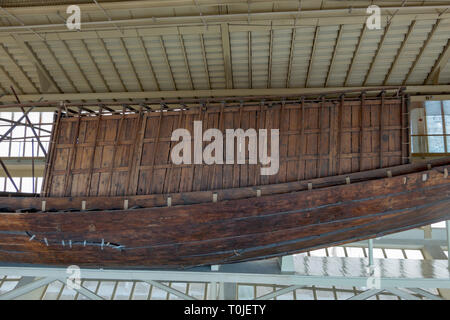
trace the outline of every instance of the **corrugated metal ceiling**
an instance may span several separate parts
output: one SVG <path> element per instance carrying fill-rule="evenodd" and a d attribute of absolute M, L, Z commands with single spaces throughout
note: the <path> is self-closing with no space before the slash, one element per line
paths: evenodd
<path fill-rule="evenodd" d="M 450 80 L 449 47 L 450 24 L 449 1 L 266 1 L 262 0 L 249 2 L 200 0 L 194 1 L 159 1 L 154 0 L 82 5 L 82 31 L 68 31 L 64 24 L 65 12 L 59 11 L 64 7 L 9 8 L 0 10 L 0 90 L 8 94 L 11 84 L 20 94 L 59 93 L 124 92 L 249 88 L 284 88 L 401 85 L 448 84 Z M 383 7 L 382 30 L 365 30 L 366 6 L 373 2 Z M 439 79 L 427 79 L 436 73 L 436 66 L 441 68 Z M 167 7 L 176 2 L 179 7 Z M 352 13 L 348 9 L 351 2 L 353 7 Z"/>

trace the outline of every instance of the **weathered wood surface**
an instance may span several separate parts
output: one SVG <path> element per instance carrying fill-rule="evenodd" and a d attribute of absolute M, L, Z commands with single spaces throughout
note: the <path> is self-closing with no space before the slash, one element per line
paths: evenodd
<path fill-rule="evenodd" d="M 112 196 L 164 194 L 247 187 L 304 180 L 362 171 L 404 164 L 408 156 L 402 142 L 402 128 L 406 127 L 402 120 L 403 97 L 387 98 L 380 99 L 347 100 L 343 99 L 314 101 L 303 100 L 299 103 L 284 102 L 256 105 L 246 101 L 239 105 L 195 107 L 185 110 L 146 111 L 134 114 L 61 118 L 56 127 L 55 142 L 51 146 L 51 154 L 43 194 L 51 197 Z M 280 168 L 278 174 L 271 176 L 260 176 L 259 165 L 240 164 L 230 165 L 172 165 L 169 152 L 176 142 L 171 142 L 171 133 L 178 128 L 186 128 L 193 134 L 193 123 L 196 119 L 203 121 L 203 132 L 210 128 L 219 128 L 223 133 L 227 129 L 280 129 Z"/>
<path fill-rule="evenodd" d="M 284 183 L 248 187 L 202 191 L 149 195 L 102 197 L 51 197 L 27 196 L 27 194 L 7 193 L 0 193 L 0 212 L 14 212 L 18 210 L 25 212 L 42 211 L 44 205 L 44 211 L 79 211 L 83 208 L 85 210 L 111 210 L 124 209 L 126 204 L 130 208 L 146 208 L 167 206 L 169 196 L 171 205 L 185 205 L 212 202 L 215 193 L 218 201 L 251 198 L 259 195 L 273 195 L 306 190 L 310 187 L 314 189 L 323 188 L 347 183 L 347 179 L 352 183 L 382 178 L 407 174 L 425 170 L 449 164 L 450 157 L 445 157 L 424 162 L 420 162 L 392 167 L 352 173 L 351 174 Z"/>
<path fill-rule="evenodd" d="M 410 174 L 304 191 L 203 204 L 117 211 L 51 213 L 0 213 L 0 260 L 6 262 L 57 265 L 103 266 L 168 268 L 184 268 L 197 265 L 218 264 L 283 255 L 365 239 L 450 219 L 450 193 L 448 174 L 450 166 L 446 165 Z"/>

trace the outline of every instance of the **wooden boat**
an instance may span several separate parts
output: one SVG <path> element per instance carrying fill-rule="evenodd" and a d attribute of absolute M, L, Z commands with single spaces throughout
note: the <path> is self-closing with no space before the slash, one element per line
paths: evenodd
<path fill-rule="evenodd" d="M 405 97 L 384 97 L 380 99 L 340 99 L 303 100 L 255 105 L 243 103 L 225 108 L 223 104 L 177 110 L 140 110 L 136 113 L 104 114 L 79 113 L 75 116 L 59 111 L 56 119 L 42 193 L 38 196 L 11 194 L 0 197 L 0 261 L 8 263 L 102 267 L 187 268 L 200 265 L 220 264 L 274 257 L 376 237 L 450 219 L 450 192 L 448 176 L 450 157 L 420 163 L 408 163 Z M 191 126 L 194 119 L 205 119 L 205 127 L 232 128 L 280 128 L 280 169 L 277 175 L 267 177 L 259 176 L 258 165 L 174 165 L 169 161 L 170 133 L 176 128 Z"/>

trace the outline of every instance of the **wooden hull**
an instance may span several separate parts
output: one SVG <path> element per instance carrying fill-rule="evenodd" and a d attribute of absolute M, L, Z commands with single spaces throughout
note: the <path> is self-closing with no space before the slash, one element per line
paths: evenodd
<path fill-rule="evenodd" d="M 185 268 L 199 265 L 220 264 L 279 256 L 376 237 L 444 220 L 450 219 L 450 191 L 448 173 L 450 161 L 446 160 L 447 164 L 419 171 L 391 176 L 396 169 L 385 171 L 389 177 L 353 183 L 353 174 L 342 184 L 322 188 L 240 199 L 186 205 L 120 210 L 26 213 L 0 213 L 0 262 L 54 265 L 71 265 L 105 267 Z M 35 201 L 23 198 L 24 203 Z"/>

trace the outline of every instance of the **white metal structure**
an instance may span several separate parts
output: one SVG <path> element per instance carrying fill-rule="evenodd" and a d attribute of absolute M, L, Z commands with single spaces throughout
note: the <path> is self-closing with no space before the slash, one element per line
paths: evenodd
<path fill-rule="evenodd" d="M 317 252 L 310 255 L 303 254 L 283 259 L 281 265 L 277 259 L 218 266 L 214 268 L 204 267 L 181 271 L 157 270 L 82 269 L 80 269 L 81 286 L 73 289 L 67 288 L 69 275 L 66 268 L 1 266 L 0 274 L 6 276 L 0 281 L 3 285 L 9 281 L 16 285 L 6 290 L 0 286 L 0 299 L 78 299 L 82 296 L 88 299 L 165 299 L 177 298 L 182 299 L 244 299 L 304 298 L 307 291 L 313 293 L 313 298 L 321 299 L 317 292 L 328 292 L 331 299 L 391 299 L 396 297 L 403 299 L 450 299 L 450 278 L 449 263 L 442 248 L 448 246 L 445 228 L 437 229 L 433 228 L 431 238 L 426 238 L 427 231 L 416 229 L 374 240 L 375 253 L 385 255 L 391 248 L 405 246 L 404 250 L 396 250 L 406 257 L 405 250 L 422 250 L 426 259 L 415 259 L 373 258 L 373 268 L 369 267 L 369 257 L 351 257 L 321 256 Z M 338 247 L 333 250 L 344 252 L 363 247 L 365 243 L 357 243 L 344 247 Z M 136 290 L 144 290 L 147 286 L 147 294 L 136 294 Z M 104 283 L 109 283 L 109 291 L 101 288 Z M 366 255 L 371 255 L 371 250 L 364 250 Z M 152 291 L 161 293 L 152 295 Z"/>

